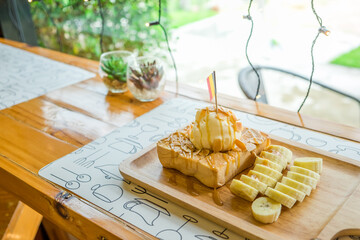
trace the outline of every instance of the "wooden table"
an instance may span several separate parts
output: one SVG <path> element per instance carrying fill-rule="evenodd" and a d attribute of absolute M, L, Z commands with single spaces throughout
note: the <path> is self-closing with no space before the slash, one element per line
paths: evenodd
<path fill-rule="evenodd" d="M 125 124 L 158 106 L 169 99 L 176 97 L 174 84 L 169 83 L 162 97 L 152 102 L 142 103 L 134 99 L 129 92 L 119 95 L 109 94 L 100 77 L 96 77 L 49 93 L 29 101 L 0 111 L 0 186 L 18 197 L 23 202 L 35 210 L 56 225 L 80 239 L 133 239 L 154 238 L 143 231 L 122 220 L 111 215 L 84 200 L 73 197 L 64 200 L 59 198 L 60 189 L 53 184 L 44 180 L 38 176 L 39 169 L 61 157 Z M 244 99 L 238 99 L 224 95 L 219 95 L 219 104 L 309 129 L 348 139 L 356 142 L 360 142 L 360 129 L 325 121 Z M 69 55 L 50 50 L 2 39 L 0 42 L 55 60 L 86 69 L 97 74 L 98 62 Z M 180 85 L 180 95 L 187 97 L 206 101 L 208 96 L 206 91 L 186 86 Z"/>

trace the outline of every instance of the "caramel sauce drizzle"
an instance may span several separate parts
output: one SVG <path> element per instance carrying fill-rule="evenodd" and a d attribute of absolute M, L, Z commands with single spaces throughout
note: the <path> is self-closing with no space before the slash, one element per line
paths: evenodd
<path fill-rule="evenodd" d="M 199 194 L 199 192 L 195 190 L 197 189 L 194 188 L 194 182 L 192 178 L 188 177 L 186 177 L 187 192 L 191 195 L 194 196 L 198 196 Z"/>
<path fill-rule="evenodd" d="M 221 144 L 220 149 L 223 150 L 224 146 L 224 135 L 223 130 L 222 123 L 221 119 L 218 119 L 220 124 L 221 134 Z"/>
<path fill-rule="evenodd" d="M 214 188 L 213 193 L 212 197 L 213 195 L 213 200 L 217 205 L 222 206 L 223 206 L 223 201 L 221 200 L 219 192 L 215 186 Z"/>
<path fill-rule="evenodd" d="M 209 114 L 207 114 L 206 117 L 206 122 L 205 120 L 207 133 L 208 142 L 210 146 L 210 148 L 212 148 L 210 140 L 211 139 L 210 136 L 210 131 L 208 121 L 209 123 Z"/>
<path fill-rule="evenodd" d="M 177 185 L 176 174 L 175 172 L 171 172 L 171 175 L 168 180 L 169 183 L 176 186 Z"/>
<path fill-rule="evenodd" d="M 228 129 L 229 133 L 230 139 L 232 139 L 232 131 L 231 131 L 229 118 L 227 118 Z M 236 124 L 233 124 L 233 127 L 236 128 Z M 235 136 L 235 131 L 234 134 Z"/>
<path fill-rule="evenodd" d="M 229 171 L 229 164 L 230 166 L 229 158 L 227 154 L 223 153 L 223 157 L 226 161 L 227 162 L 226 171 L 226 175 L 228 175 Z"/>

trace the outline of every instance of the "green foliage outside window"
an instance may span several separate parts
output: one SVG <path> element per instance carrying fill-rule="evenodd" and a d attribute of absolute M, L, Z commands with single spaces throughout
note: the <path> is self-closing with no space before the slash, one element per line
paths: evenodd
<path fill-rule="evenodd" d="M 81 1 L 83 0 L 40 0 L 31 2 L 31 10 L 38 37 L 39 46 L 56 50 L 61 50 L 66 53 L 72 54 L 87 58 L 98 60 L 101 53 L 100 46 L 101 19 L 97 0 Z M 103 43 L 104 51 L 120 50 L 139 51 L 140 53 L 164 46 L 164 37 L 159 27 L 147 28 L 144 23 L 158 19 L 158 0 L 101 0 L 105 19 L 105 26 L 103 38 Z M 166 1 L 162 1 L 162 24 L 168 26 L 166 6 L 167 7 Z"/>

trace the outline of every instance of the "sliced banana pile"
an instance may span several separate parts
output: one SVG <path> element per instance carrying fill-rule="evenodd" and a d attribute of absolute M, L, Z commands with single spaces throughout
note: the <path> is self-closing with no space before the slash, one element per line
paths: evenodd
<path fill-rule="evenodd" d="M 282 178 L 282 181 L 276 184 L 275 188 L 266 188 L 265 195 L 287 207 L 292 208 L 296 201 L 302 202 L 307 194 L 309 197 L 311 190 L 316 188 L 317 184 L 320 179 L 320 175 L 322 168 L 322 159 L 320 158 L 302 157 L 304 158 L 296 158 L 294 161 L 294 165 L 290 167 L 290 171 L 288 171 L 287 176 Z"/>
<path fill-rule="evenodd" d="M 273 188 L 276 184 L 282 177 L 282 172 L 286 167 L 288 162 L 290 162 L 292 157 L 292 152 L 288 149 L 282 146 L 274 145 L 269 145 L 265 150 L 261 152 L 260 157 L 257 157 L 255 161 L 255 165 L 254 169 L 249 171 L 247 175 L 242 175 L 240 179 L 241 180 L 233 179 L 231 184 L 230 189 L 232 193 L 247 200 L 252 202 L 257 197 L 258 193 L 265 194 L 266 188 L 269 187 Z"/>
<path fill-rule="evenodd" d="M 296 158 L 293 164 L 285 177 L 282 172 L 292 160 L 292 152 L 288 149 L 282 146 L 274 145 L 270 145 L 256 158 L 254 169 L 249 171 L 247 175 L 241 175 L 240 180 L 234 179 L 229 187 L 232 193 L 249 201 L 254 201 L 252 205 L 252 212 L 255 219 L 263 223 L 271 223 L 276 221 L 281 211 L 281 205 L 290 208 L 298 201 L 302 202 L 306 196 L 310 195 L 312 189 L 315 189 L 320 178 L 320 174 L 322 169 L 322 159 L 309 157 Z M 262 197 L 255 200 L 259 192 L 268 197 Z"/>

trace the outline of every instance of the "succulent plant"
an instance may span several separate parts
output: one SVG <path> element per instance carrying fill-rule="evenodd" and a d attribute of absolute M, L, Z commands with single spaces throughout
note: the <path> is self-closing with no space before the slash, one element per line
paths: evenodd
<path fill-rule="evenodd" d="M 157 88 L 163 76 L 164 72 L 163 68 L 161 65 L 160 67 L 156 66 L 156 60 L 152 61 L 154 62 L 149 62 L 140 64 L 140 72 L 137 70 L 130 67 L 131 73 L 131 77 L 130 75 L 129 79 L 137 88 L 141 90 L 144 89 L 149 90 Z"/>
<path fill-rule="evenodd" d="M 112 80 L 117 80 L 121 82 L 126 82 L 127 63 L 120 57 L 111 56 L 110 59 L 104 60 L 102 65 L 101 68 L 107 75 L 108 78 Z"/>

